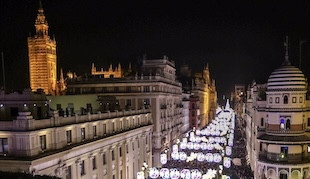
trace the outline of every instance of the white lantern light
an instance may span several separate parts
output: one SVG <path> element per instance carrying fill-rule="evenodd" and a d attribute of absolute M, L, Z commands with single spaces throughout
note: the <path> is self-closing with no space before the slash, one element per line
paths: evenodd
<path fill-rule="evenodd" d="M 138 172 L 137 175 L 137 179 L 145 179 L 144 176 L 144 172 L 140 171 L 142 172 Z"/>
<path fill-rule="evenodd" d="M 162 165 L 163 163 L 163 165 L 167 163 L 167 154 L 161 154 L 160 157 L 160 161 Z"/>
<path fill-rule="evenodd" d="M 186 153 L 182 152 L 180 152 L 179 155 L 180 160 L 184 161 L 184 159 L 185 161 L 187 157 Z"/>
<path fill-rule="evenodd" d="M 150 176 L 149 174 L 150 178 L 151 178 L 155 179 L 159 177 L 159 171 L 154 167 L 150 169 Z"/>
<path fill-rule="evenodd" d="M 170 177 L 169 169 L 165 168 L 162 168 L 159 173 L 160 173 L 160 177 L 167 179 Z"/>
<path fill-rule="evenodd" d="M 173 145 L 173 150 L 171 151 L 175 152 L 178 152 L 178 145 Z"/>

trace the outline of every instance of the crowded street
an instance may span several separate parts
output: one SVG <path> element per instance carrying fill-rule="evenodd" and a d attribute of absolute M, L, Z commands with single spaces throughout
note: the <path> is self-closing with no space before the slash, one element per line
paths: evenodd
<path fill-rule="evenodd" d="M 246 153 L 244 137 L 239 126 L 235 126 L 236 122 L 236 117 L 235 112 L 231 109 L 228 100 L 226 106 L 222 108 L 218 107 L 216 111 L 216 118 L 204 128 L 200 130 L 194 128 L 187 133 L 173 145 L 171 149 L 165 151 L 160 155 L 160 159 L 162 166 L 161 168 L 148 168 L 147 166 L 143 166 L 141 171 L 137 173 L 137 179 L 148 178 L 170 178 L 175 179 L 179 178 L 192 179 L 205 179 L 220 178 L 224 179 L 237 178 L 249 178 L 253 177 L 251 170 L 246 163 Z"/>

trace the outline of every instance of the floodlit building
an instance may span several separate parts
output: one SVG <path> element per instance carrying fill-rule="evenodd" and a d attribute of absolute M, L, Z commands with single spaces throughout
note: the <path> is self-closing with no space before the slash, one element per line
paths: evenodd
<path fill-rule="evenodd" d="M 198 100 L 198 105 L 193 108 L 191 106 L 194 104 L 189 104 L 192 111 L 189 113 L 189 117 L 195 120 L 190 120 L 190 126 L 195 126 L 201 128 L 205 126 L 215 117 L 215 113 L 217 105 L 217 94 L 216 90 L 215 81 L 210 78 L 210 73 L 208 65 L 204 67 L 203 71 L 200 73 L 191 74 L 191 70 L 187 64 L 183 64 L 180 69 L 180 76 L 179 78 L 182 83 L 182 87 L 183 91 L 191 93 L 190 99 L 191 103 L 194 101 Z"/>
<path fill-rule="evenodd" d="M 161 166 L 159 161 L 161 153 L 165 152 L 166 149 L 171 148 L 173 143 L 175 143 L 177 138 L 182 134 L 183 118 L 182 109 L 182 93 L 181 84 L 176 80 L 175 67 L 174 62 L 168 59 L 165 55 L 162 59 L 144 59 L 140 68 L 140 71 L 133 75 L 127 76 L 120 78 L 98 78 L 98 76 L 94 76 L 85 78 L 79 78 L 68 81 L 67 92 L 67 96 L 74 95 L 84 95 L 91 94 L 95 95 L 95 99 L 99 102 L 100 108 L 102 111 L 108 110 L 113 111 L 121 109 L 128 109 L 137 110 L 145 108 L 146 109 L 150 109 L 154 126 L 152 139 L 153 145 L 153 166 Z M 83 107 L 88 111 L 93 107 L 91 103 Z M 67 104 L 61 105 L 66 108 Z"/>
<path fill-rule="evenodd" d="M 190 98 L 190 94 L 186 93 L 183 92 L 182 95 L 183 96 L 182 103 L 183 108 L 182 109 L 183 119 L 182 124 L 183 122 L 182 133 L 186 133 L 187 132 L 191 129 L 190 124 L 189 112 Z"/>
<path fill-rule="evenodd" d="M 43 89 L 46 94 L 55 94 L 56 90 L 57 72 L 56 47 L 56 42 L 55 38 L 51 39 L 48 32 L 49 28 L 47 21 L 45 17 L 43 7 L 40 0 L 40 5 L 35 23 L 35 27 L 36 31 L 35 35 L 32 37 L 28 37 L 28 50 L 29 60 L 30 82 L 30 86 L 33 91 L 35 91 L 40 88 Z"/>
<path fill-rule="evenodd" d="M 22 94 L 1 94 L 0 115 L 0 171 L 25 172 L 40 175 L 46 175 L 55 176 L 66 179 L 98 179 L 135 178 L 137 173 L 145 161 L 150 167 L 152 164 L 152 131 L 153 129 L 150 109 L 143 109 L 112 111 L 101 111 L 94 106 L 93 111 L 83 111 L 83 114 L 78 111 L 70 108 L 70 113 L 65 112 L 60 116 L 59 110 L 50 109 L 49 106 L 53 106 L 53 100 L 58 103 L 60 101 L 71 106 L 87 105 L 93 103 L 99 103 L 99 101 L 77 96 L 70 99 L 65 96 L 57 96 L 61 99 L 58 99 L 54 96 L 50 96 L 47 100 L 44 93 L 34 93 L 26 91 Z M 39 116 L 39 107 L 41 110 L 41 116 Z M 14 116 L 10 116 L 11 112 Z"/>
<path fill-rule="evenodd" d="M 118 64 L 118 68 L 117 66 L 113 71 L 112 63 L 109 68 L 109 69 L 105 71 L 102 67 L 99 71 L 98 71 L 95 66 L 93 62 L 92 64 L 91 73 L 91 75 L 97 75 L 103 78 L 121 78 L 122 76 L 122 71 L 121 66 L 122 65 Z"/>
<path fill-rule="evenodd" d="M 286 51 L 285 60 L 282 66 L 274 70 L 269 77 L 267 84 L 258 85 L 254 82 L 248 89 L 247 93 L 246 112 L 245 118 L 246 124 L 247 149 L 249 157 L 249 162 L 254 172 L 256 178 L 268 178 L 273 179 L 277 178 L 284 179 L 288 178 L 293 179 L 309 178 L 310 160 L 310 109 L 310 101 L 307 94 L 307 88 L 308 84 L 303 73 L 297 68 L 291 65 L 289 60 L 287 46 Z"/>

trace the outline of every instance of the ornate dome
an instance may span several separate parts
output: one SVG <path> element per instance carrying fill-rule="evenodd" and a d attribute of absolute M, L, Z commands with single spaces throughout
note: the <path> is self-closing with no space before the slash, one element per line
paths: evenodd
<path fill-rule="evenodd" d="M 267 85 L 267 89 L 268 91 L 279 90 L 306 90 L 307 83 L 304 75 L 301 70 L 300 71 L 297 67 L 290 65 L 289 61 L 285 61 L 281 67 L 273 71 L 269 77 Z"/>

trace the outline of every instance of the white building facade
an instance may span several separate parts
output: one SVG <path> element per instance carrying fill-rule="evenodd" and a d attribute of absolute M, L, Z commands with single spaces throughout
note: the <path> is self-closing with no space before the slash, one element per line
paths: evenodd
<path fill-rule="evenodd" d="M 56 176 L 66 179 L 120 179 L 135 178 L 137 173 L 142 167 L 144 162 L 151 166 L 152 164 L 152 132 L 151 115 L 150 110 L 146 109 L 117 112 L 112 112 L 81 115 L 76 115 L 68 117 L 64 117 L 58 116 L 58 112 L 54 111 L 51 118 L 37 120 L 32 117 L 30 112 L 19 112 L 17 119 L 10 121 L 0 121 L 0 171 L 23 172 L 44 175 Z"/>
<path fill-rule="evenodd" d="M 253 83 L 248 89 L 247 94 L 246 111 L 245 115 L 248 159 L 254 174 L 255 178 L 286 179 L 294 179 L 309 178 L 310 160 L 310 155 L 309 151 L 310 143 L 310 101 L 307 97 L 307 82 L 302 72 L 297 68 L 291 65 L 288 59 L 288 55 L 286 52 L 285 60 L 282 66 L 273 71 L 268 80 L 268 84 L 259 84 Z"/>
<path fill-rule="evenodd" d="M 117 110 L 126 108 L 135 110 L 145 108 L 150 109 L 153 122 L 153 135 L 152 139 L 153 145 L 153 166 L 161 166 L 160 159 L 160 154 L 163 153 L 173 145 L 182 133 L 182 128 L 184 119 L 182 100 L 182 85 L 176 80 L 175 67 L 175 63 L 165 56 L 161 59 L 145 59 L 143 60 L 140 73 L 133 76 L 129 76 L 121 78 L 99 78 L 77 79 L 74 81 L 68 81 L 68 87 L 67 95 L 73 95 L 92 94 L 98 97 L 99 104 L 101 109 L 104 110 L 113 108 Z"/>

